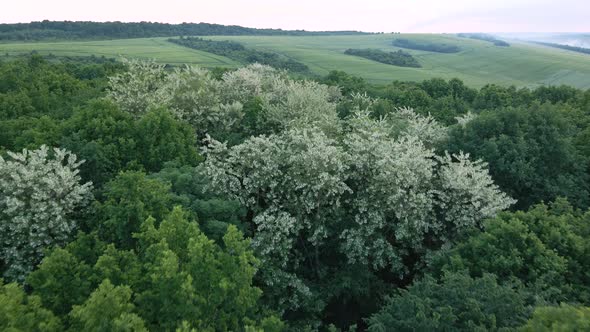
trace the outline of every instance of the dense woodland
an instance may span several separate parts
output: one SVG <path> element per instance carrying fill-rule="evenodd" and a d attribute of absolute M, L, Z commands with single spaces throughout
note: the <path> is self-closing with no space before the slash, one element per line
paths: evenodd
<path fill-rule="evenodd" d="M 383 51 L 378 49 L 346 49 L 344 53 L 350 55 L 362 57 L 371 60 L 386 64 L 398 66 L 403 67 L 412 67 L 417 68 L 421 67 L 420 63 L 409 53 L 401 50 L 399 50 L 392 52 Z"/>
<path fill-rule="evenodd" d="M 505 41 L 498 39 L 491 35 L 482 33 L 460 33 L 456 35 L 459 37 L 475 39 L 486 41 L 493 43 L 495 46 L 508 47 L 511 45 Z"/>
<path fill-rule="evenodd" d="M 420 50 L 441 53 L 456 53 L 461 51 L 460 47 L 451 44 L 441 43 L 436 43 L 416 40 L 412 40 L 403 38 L 393 39 L 392 45 L 398 47 L 409 49 Z"/>
<path fill-rule="evenodd" d="M 590 325 L 590 92 L 565 86 L 522 89 L 489 85 L 475 90 L 456 80 L 433 79 L 418 83 L 398 82 L 377 86 L 343 72 L 333 72 L 317 81 L 293 79 L 287 72 L 256 64 L 229 71 L 166 67 L 151 62 L 45 59 L 36 55 L 0 64 L 0 239 L 0 331 L 367 331 L 586 330 Z"/>
<path fill-rule="evenodd" d="M 367 33 L 355 31 L 316 31 L 269 29 L 261 29 L 205 23 L 192 23 L 172 24 L 152 22 L 95 22 L 73 21 L 45 21 L 41 21 L 28 23 L 0 24 L 0 41 L 28 41 L 51 40 L 76 40 L 80 39 L 89 40 L 158 37 L 189 36 L 220 35 L 318 35 L 363 34 Z"/>
<path fill-rule="evenodd" d="M 253 49 L 247 48 L 240 43 L 228 40 L 222 41 L 217 41 L 194 37 L 181 37 L 179 38 L 170 38 L 169 41 L 179 45 L 227 57 L 243 64 L 250 64 L 257 63 L 271 66 L 275 68 L 287 70 L 294 73 L 306 74 L 310 74 L 309 69 L 306 65 L 300 62 L 281 54 Z"/>

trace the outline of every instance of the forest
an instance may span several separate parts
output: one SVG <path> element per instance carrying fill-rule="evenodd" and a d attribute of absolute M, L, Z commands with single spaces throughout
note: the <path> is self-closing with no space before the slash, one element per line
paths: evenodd
<path fill-rule="evenodd" d="M 34 54 L 0 63 L 0 326 L 3 331 L 501 331 L 584 331 L 590 324 L 590 91 L 566 86 L 541 86 L 533 89 L 488 85 L 475 90 L 458 79 L 374 84 L 338 70 L 322 77 L 301 79 L 284 70 L 257 63 L 233 70 L 205 69 L 191 66 L 171 67 L 149 61 L 130 60 L 46 58 Z M 238 45 L 218 44 L 233 51 Z"/>
<path fill-rule="evenodd" d="M 308 67 L 304 64 L 286 56 L 276 53 L 248 48 L 237 42 L 228 40 L 224 41 L 217 41 L 194 37 L 182 37 L 178 38 L 171 38 L 167 41 L 183 46 L 219 55 L 224 56 L 243 64 L 250 64 L 257 63 L 271 66 L 275 68 L 288 70 L 293 73 L 310 74 Z"/>
<path fill-rule="evenodd" d="M 270 29 L 261 29 L 206 23 L 188 23 L 174 24 L 151 22 L 96 22 L 74 21 L 51 21 L 46 20 L 27 23 L 0 24 L 0 41 L 29 41 L 52 40 L 90 40 L 159 37 L 218 35 L 262 35 L 266 36 L 279 35 L 344 35 L 367 34 L 359 31 L 317 31 Z"/>
<path fill-rule="evenodd" d="M 428 51 L 442 53 L 456 53 L 461 51 L 460 47 L 453 45 L 444 43 L 440 43 L 426 42 L 413 40 L 402 38 L 398 38 L 393 40 L 392 45 L 398 47 L 410 49 Z"/>
<path fill-rule="evenodd" d="M 358 56 L 364 58 L 382 63 L 392 65 L 403 67 L 412 67 L 417 68 L 421 67 L 420 63 L 409 53 L 399 50 L 392 52 L 388 52 L 377 49 L 346 49 L 344 53 L 348 55 Z"/>
<path fill-rule="evenodd" d="M 498 39 L 491 35 L 482 33 L 460 33 L 456 35 L 459 36 L 457 37 L 476 39 L 493 43 L 495 46 L 508 47 L 511 45 L 505 41 Z"/>

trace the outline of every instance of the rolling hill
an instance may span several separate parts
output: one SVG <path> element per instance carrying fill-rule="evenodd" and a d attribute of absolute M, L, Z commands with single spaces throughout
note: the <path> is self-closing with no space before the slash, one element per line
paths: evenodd
<path fill-rule="evenodd" d="M 569 51 L 551 48 L 520 41 L 510 41 L 511 47 L 498 47 L 488 42 L 443 34 L 372 34 L 367 35 L 299 36 L 211 36 L 206 38 L 217 40 L 233 40 L 241 43 L 246 47 L 279 53 L 304 63 L 315 73 L 322 75 L 332 70 L 341 70 L 376 83 L 386 83 L 394 80 L 417 81 L 437 77 L 448 79 L 456 77 L 475 87 L 480 87 L 488 83 L 532 87 L 540 85 L 558 85 L 565 84 L 581 88 L 590 88 L 590 56 Z M 75 56 L 94 55 L 112 57 L 124 56 L 129 57 L 152 58 L 159 62 L 174 64 L 195 64 L 207 67 L 237 67 L 238 63 L 225 57 L 180 46 L 169 42 L 164 38 L 143 38 L 97 41 L 42 42 L 30 43 L 0 43 L 0 55 L 14 55 L 36 51 L 42 54 L 53 54 L 59 56 Z M 462 51 L 448 54 L 408 49 L 402 49 L 413 55 L 422 64 L 421 68 L 396 67 L 343 53 L 348 48 L 369 48 L 387 51 L 395 51 L 402 48 L 391 46 L 394 38 L 402 38 L 424 42 L 442 43 L 458 46 Z"/>

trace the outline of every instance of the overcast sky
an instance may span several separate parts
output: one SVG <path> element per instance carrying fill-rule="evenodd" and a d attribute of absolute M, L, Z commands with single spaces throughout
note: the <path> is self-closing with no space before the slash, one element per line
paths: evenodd
<path fill-rule="evenodd" d="M 141 21 L 153 21 L 173 23 L 190 22 L 202 22 L 240 25 L 249 27 L 318 30 L 344 30 L 422 32 L 459 32 L 463 31 L 504 32 L 590 32 L 590 0 L 382 0 L 359 0 L 355 1 L 335 0 L 121 0 L 2 0 L 0 19 L 2 23 L 26 22 L 42 20 Z"/>

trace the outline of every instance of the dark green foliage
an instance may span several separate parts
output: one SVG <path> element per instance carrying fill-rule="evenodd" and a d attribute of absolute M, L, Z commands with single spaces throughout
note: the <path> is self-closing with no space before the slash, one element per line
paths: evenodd
<path fill-rule="evenodd" d="M 27 278 L 27 282 L 34 290 L 33 294 L 37 295 L 42 299 L 44 306 L 59 316 L 67 314 L 71 309 L 72 305 L 82 303 L 92 290 L 96 281 L 94 279 L 92 273 L 91 265 L 75 255 L 74 255 L 67 249 L 58 248 L 43 260 L 36 271 L 32 272 Z"/>
<path fill-rule="evenodd" d="M 413 67 L 417 68 L 421 66 L 417 60 L 410 54 L 401 50 L 393 52 L 388 52 L 382 51 L 378 49 L 348 49 L 343 53 L 350 55 L 357 56 L 382 63 L 387 64 L 404 67 Z"/>
<path fill-rule="evenodd" d="M 542 103 L 549 102 L 554 104 L 559 103 L 571 103 L 576 105 L 580 105 L 583 97 L 580 90 L 566 85 L 562 85 L 560 86 L 550 86 L 552 87 L 543 86 L 536 88 L 532 93 L 532 97 Z"/>
<path fill-rule="evenodd" d="M 286 56 L 276 53 L 245 48 L 242 44 L 232 41 L 220 41 L 208 40 L 196 37 L 182 37 L 178 39 L 172 38 L 167 40 L 179 45 L 219 55 L 225 56 L 244 64 L 258 63 L 267 65 L 281 69 L 285 69 L 297 73 L 308 73 L 309 69 L 306 65 Z"/>
<path fill-rule="evenodd" d="M 427 276 L 411 285 L 407 290 L 403 290 L 389 298 L 385 306 L 368 320 L 369 324 L 368 332 L 394 331 L 475 331 L 495 330 L 505 328 L 515 328 L 524 322 L 528 314 L 528 310 L 525 304 L 526 296 L 519 287 L 499 285 L 493 275 L 488 274 L 473 279 L 467 275 L 451 273 L 444 275 L 441 281 L 437 282 L 434 278 Z"/>
<path fill-rule="evenodd" d="M 245 51 L 246 49 L 243 45 L 237 42 L 228 40 L 221 41 L 217 41 L 211 40 L 195 37 L 182 37 L 178 39 L 171 38 L 169 41 L 180 45 L 188 47 L 223 56 L 231 57 L 235 52 Z"/>
<path fill-rule="evenodd" d="M 579 302 L 590 305 L 590 276 L 588 272 L 590 268 L 588 237 L 590 233 L 590 214 L 576 211 L 564 200 L 559 200 L 549 206 L 537 205 L 528 212 L 501 213 L 497 218 L 487 222 L 483 231 L 458 244 L 433 265 L 435 270 L 468 270 L 474 277 L 493 272 L 502 281 L 517 279 L 521 281 L 542 301 L 550 303 L 558 303 L 564 301 Z"/>
<path fill-rule="evenodd" d="M 494 44 L 496 46 L 506 47 L 510 46 L 510 44 L 502 40 L 500 40 L 490 35 L 482 33 L 461 33 L 457 34 L 458 37 L 476 39 L 490 42 Z"/>
<path fill-rule="evenodd" d="M 100 96 L 105 85 L 106 76 L 119 70 L 116 65 L 91 61 L 80 63 L 68 60 L 50 62 L 36 54 L 8 62 L 0 62 L 0 153 L 7 150 L 19 151 L 24 148 L 35 149 L 44 144 L 57 147 L 60 140 L 62 122 L 73 114 L 75 108 L 90 99 Z M 80 77 L 85 70 L 94 70 L 93 79 L 87 79 Z"/>
<path fill-rule="evenodd" d="M 535 105 L 530 108 L 510 108 L 482 113 L 476 118 L 464 126 L 457 126 L 450 131 L 450 135 L 448 149 L 452 152 L 464 151 L 469 153 L 475 158 L 480 158 L 489 163 L 490 172 L 495 180 L 503 190 L 517 200 L 516 208 L 526 208 L 537 202 L 543 201 L 548 202 L 559 196 L 565 196 L 578 207 L 588 208 L 588 177 L 585 158 L 577 151 L 573 141 L 576 133 L 575 129 L 566 117 L 567 112 L 557 107 Z"/>
<path fill-rule="evenodd" d="M 133 233 L 138 232 L 140 224 L 148 217 L 153 217 L 160 220 L 170 212 L 171 204 L 170 185 L 154 179 L 146 178 L 145 173 L 133 171 L 121 172 L 115 179 L 106 184 L 104 194 L 104 202 L 96 202 L 96 215 L 97 219 L 95 227 L 97 228 L 102 239 L 114 243 L 120 248 L 130 248 L 134 247 Z"/>
<path fill-rule="evenodd" d="M 191 126 L 186 123 L 177 120 L 166 110 L 159 109 L 150 112 L 137 121 L 135 125 L 135 139 L 137 145 L 134 151 L 137 155 L 137 160 L 144 168 L 147 172 L 154 172 L 160 170 L 166 162 L 174 161 L 186 165 L 196 165 L 200 159 L 196 149 L 196 136 Z"/>
<path fill-rule="evenodd" d="M 69 116 L 72 105 L 91 90 L 86 83 L 79 80 L 68 72 L 64 64 L 51 64 L 38 55 L 32 56 L 12 62 L 0 63 L 0 110 L 0 120 L 12 119 L 24 116 L 37 116 L 46 115 L 56 118 L 63 118 Z"/>
<path fill-rule="evenodd" d="M 196 137 L 190 126 L 173 118 L 169 112 L 162 110 L 152 110 L 139 120 L 135 120 L 126 112 L 119 110 L 117 106 L 109 102 L 101 100 L 92 102 L 87 106 L 77 111 L 74 116 L 63 123 L 63 131 L 60 145 L 70 150 L 86 161 L 81 167 L 81 172 L 84 179 L 91 180 L 97 188 L 101 188 L 104 183 L 115 176 L 119 171 L 129 169 L 141 169 L 151 172 L 155 172 L 161 169 L 166 162 L 175 161 L 189 165 L 196 165 L 200 159 L 195 146 Z"/>
<path fill-rule="evenodd" d="M 455 117 L 462 115 L 472 108 L 473 103 L 478 94 L 478 90 L 468 87 L 459 79 L 444 80 L 435 78 L 417 83 L 396 81 L 390 84 L 382 86 L 369 85 L 364 79 L 341 72 L 333 72 L 323 78 L 321 83 L 339 86 L 346 95 L 354 93 L 365 93 L 371 97 L 380 99 L 374 107 L 373 113 L 377 116 L 385 115 L 397 107 L 411 107 L 417 112 L 424 115 L 430 114 L 439 121 L 447 125 L 456 123 Z M 346 99 L 338 105 L 340 115 L 344 117 L 349 114 L 353 106 Z"/>
<path fill-rule="evenodd" d="M 45 115 L 38 118 L 25 116 L 19 118 L 6 120 L 0 120 L 0 154 L 2 150 L 19 151 L 26 148 L 33 150 L 38 148 L 42 145 L 57 146 L 61 136 L 61 130 L 59 121 Z"/>
<path fill-rule="evenodd" d="M 149 175 L 151 177 L 171 184 L 171 200 L 174 205 L 182 205 L 184 209 L 192 213 L 198 221 L 203 232 L 209 237 L 219 242 L 225 233 L 228 225 L 234 225 L 244 232 L 248 232 L 239 220 L 245 216 L 245 211 L 238 202 L 228 200 L 223 197 L 215 195 L 207 190 L 208 180 L 206 176 L 202 173 L 201 169 L 185 165 L 181 166 L 176 163 L 168 163 L 160 172 Z"/>
<path fill-rule="evenodd" d="M 349 75 L 339 75 L 329 74 L 320 81 L 325 84 L 341 86 L 346 93 L 366 93 L 369 97 L 384 99 L 391 102 L 394 107 L 410 107 L 420 114 L 429 114 L 439 121 L 447 125 L 456 123 L 455 117 L 462 115 L 469 111 L 493 110 L 505 107 L 530 107 L 537 103 L 567 104 L 573 108 L 590 112 L 590 92 L 577 89 L 567 86 L 542 86 L 532 90 L 527 88 L 505 87 L 492 84 L 486 85 L 479 90 L 468 87 L 459 79 L 444 80 L 439 78 L 435 78 L 418 82 L 405 82 L 395 81 L 386 85 L 372 85 L 365 82 L 362 78 Z M 587 122 L 582 122 L 578 115 L 575 123 L 582 127 L 587 127 Z M 350 110 L 344 110 L 340 113 L 346 113 Z"/>
<path fill-rule="evenodd" d="M 428 51 L 442 53 L 456 53 L 462 51 L 458 46 L 449 44 L 441 43 L 437 43 L 399 38 L 400 39 L 395 39 L 392 43 L 393 46 L 410 49 Z"/>
<path fill-rule="evenodd" d="M 336 85 L 340 88 L 343 95 L 349 95 L 354 92 L 365 92 L 369 90 L 369 85 L 363 78 L 351 75 L 343 71 L 338 71 L 334 70 L 329 72 L 329 74 L 321 79 L 321 83 L 329 85 Z"/>
<path fill-rule="evenodd" d="M 49 21 L 45 20 L 30 23 L 0 24 L 0 40 L 64 40 L 87 39 L 111 39 L 157 37 L 183 36 L 192 35 L 335 35 L 368 34 L 360 31 L 316 31 L 248 28 L 244 27 L 204 23 L 192 23 L 172 24 L 152 22 L 96 22 L 74 21 Z"/>
<path fill-rule="evenodd" d="M 135 160 L 137 145 L 134 135 L 134 121 L 128 113 L 120 111 L 114 104 L 106 101 L 94 101 L 87 106 L 77 111 L 74 116 L 63 123 L 63 130 L 60 145 L 76 154 L 79 158 L 84 159 L 85 163 L 81 165 L 81 174 L 84 179 L 92 181 L 95 187 L 99 188 L 112 178 L 120 171 L 125 169 Z"/>

